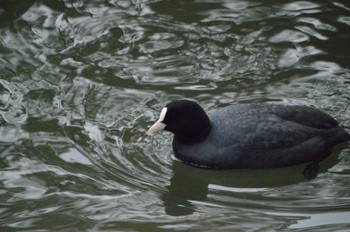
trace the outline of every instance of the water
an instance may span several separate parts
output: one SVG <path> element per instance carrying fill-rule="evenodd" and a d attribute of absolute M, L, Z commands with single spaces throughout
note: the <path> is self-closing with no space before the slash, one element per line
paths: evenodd
<path fill-rule="evenodd" d="M 223 171 L 202 170 L 185 165 L 173 158 L 171 148 L 171 134 L 166 134 L 150 138 L 144 134 L 157 117 L 164 104 L 174 99 L 187 98 L 199 101 L 208 111 L 235 103 L 268 102 L 313 105 L 332 115 L 344 126 L 350 128 L 350 58 L 350 3 L 344 0 L 330 1 L 149 1 L 140 0 L 130 1 L 64 1 L 2 0 L 0 4 L 0 219 L 0 231 L 284 231 L 350 231 L 350 148 L 345 145 L 336 149 L 335 154 L 322 164 L 323 170 L 316 179 L 307 182 L 301 174 L 303 166 L 272 170 L 248 171 L 241 170 Z"/>

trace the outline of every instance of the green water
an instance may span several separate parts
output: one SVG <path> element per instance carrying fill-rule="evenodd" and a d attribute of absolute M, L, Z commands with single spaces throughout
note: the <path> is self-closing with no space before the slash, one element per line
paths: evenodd
<path fill-rule="evenodd" d="M 144 134 L 157 118 L 162 107 L 171 100 L 186 98 L 198 101 L 208 111 L 236 103 L 266 102 L 312 105 L 334 116 L 344 126 L 350 129 L 350 4 L 347 0 L 327 1 L 192 1 L 188 0 L 170 1 L 68 0 L 64 1 L 0 0 L 0 231 L 275 231 L 350 231 L 350 149 L 348 145 L 337 148 L 334 155 L 321 164 L 322 170 L 317 179 L 309 181 L 302 177 L 303 166 L 272 170 L 248 171 L 244 170 L 220 171 L 202 170 L 182 164 L 172 156 L 171 144 L 172 136 L 165 133 L 152 139 Z"/>

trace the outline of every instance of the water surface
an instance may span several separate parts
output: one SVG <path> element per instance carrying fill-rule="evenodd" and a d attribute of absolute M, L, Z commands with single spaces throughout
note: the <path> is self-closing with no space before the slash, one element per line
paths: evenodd
<path fill-rule="evenodd" d="M 185 165 L 173 158 L 171 147 L 172 135 L 165 134 L 151 138 L 144 134 L 166 103 L 172 100 L 186 98 L 200 102 L 207 111 L 237 103 L 268 102 L 282 104 L 313 105 L 335 117 L 343 125 L 350 129 L 350 45 L 350 4 L 346 1 L 218 1 L 125 1 L 121 0 L 99 1 L 68 1 L 0 0 L 0 231 L 270 231 L 346 231 L 350 229 L 350 148 L 346 145 L 336 148 L 334 154 L 322 164 L 322 171 L 316 179 L 309 181 L 302 176 L 303 166 L 272 170 L 248 171 L 244 170 L 216 171 L 199 169 Z"/>

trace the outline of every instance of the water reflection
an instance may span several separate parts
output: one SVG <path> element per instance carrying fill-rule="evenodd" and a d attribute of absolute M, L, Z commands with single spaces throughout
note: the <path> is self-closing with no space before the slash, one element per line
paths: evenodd
<path fill-rule="evenodd" d="M 222 171 L 197 168 L 184 164 L 179 161 L 172 162 L 173 175 L 170 180 L 170 185 L 166 186 L 167 190 L 161 197 L 164 203 L 165 212 L 170 215 L 179 216 L 193 214 L 196 210 L 196 203 L 203 202 L 208 202 L 207 197 L 212 192 L 230 192 L 232 196 L 246 193 L 248 199 L 255 198 L 248 195 L 255 194 L 259 195 L 263 192 L 269 192 L 278 187 L 294 185 L 300 183 L 309 181 L 303 174 L 306 165 L 301 165 L 293 167 L 267 170 L 232 170 Z M 333 154 L 320 163 L 320 169 L 318 174 L 322 174 L 335 165 L 338 161 L 339 152 L 346 145 L 344 144 L 337 147 Z"/>
<path fill-rule="evenodd" d="M 187 215 L 192 214 L 195 210 L 195 206 L 190 201 L 200 201 L 204 202 L 206 200 L 208 192 L 208 180 L 203 179 L 198 177 L 197 175 L 193 175 L 194 173 L 203 170 L 190 170 L 181 163 L 179 162 L 174 162 L 172 166 L 173 176 L 170 180 L 170 185 L 166 187 L 168 191 L 162 195 L 161 199 L 164 201 L 165 212 L 170 215 L 176 216 Z"/>
<path fill-rule="evenodd" d="M 24 13 L 28 11 L 29 8 L 33 5 L 34 1 L 32 0 L 22 0 L 16 1 L 10 0 L 5 3 L 1 2 L 0 5 L 1 12 L 0 13 L 0 28 L 4 27 L 9 26 L 17 19 L 21 17 Z"/>

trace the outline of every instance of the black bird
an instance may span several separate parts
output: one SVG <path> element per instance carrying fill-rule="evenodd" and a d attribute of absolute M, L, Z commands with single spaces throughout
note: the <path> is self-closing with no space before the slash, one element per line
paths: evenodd
<path fill-rule="evenodd" d="M 152 136 L 164 130 L 174 133 L 173 150 L 176 157 L 186 163 L 200 167 L 220 169 L 260 169 L 284 167 L 310 162 L 316 164 L 321 160 L 331 154 L 331 148 L 337 144 L 350 140 L 350 134 L 339 126 L 336 120 L 327 114 L 315 108 L 304 106 L 289 106 L 259 103 L 260 104 L 240 104 L 229 106 L 207 114 L 198 103 L 188 100 L 177 100 L 166 105 L 161 112 L 159 120 L 150 128 L 147 134 Z"/>

